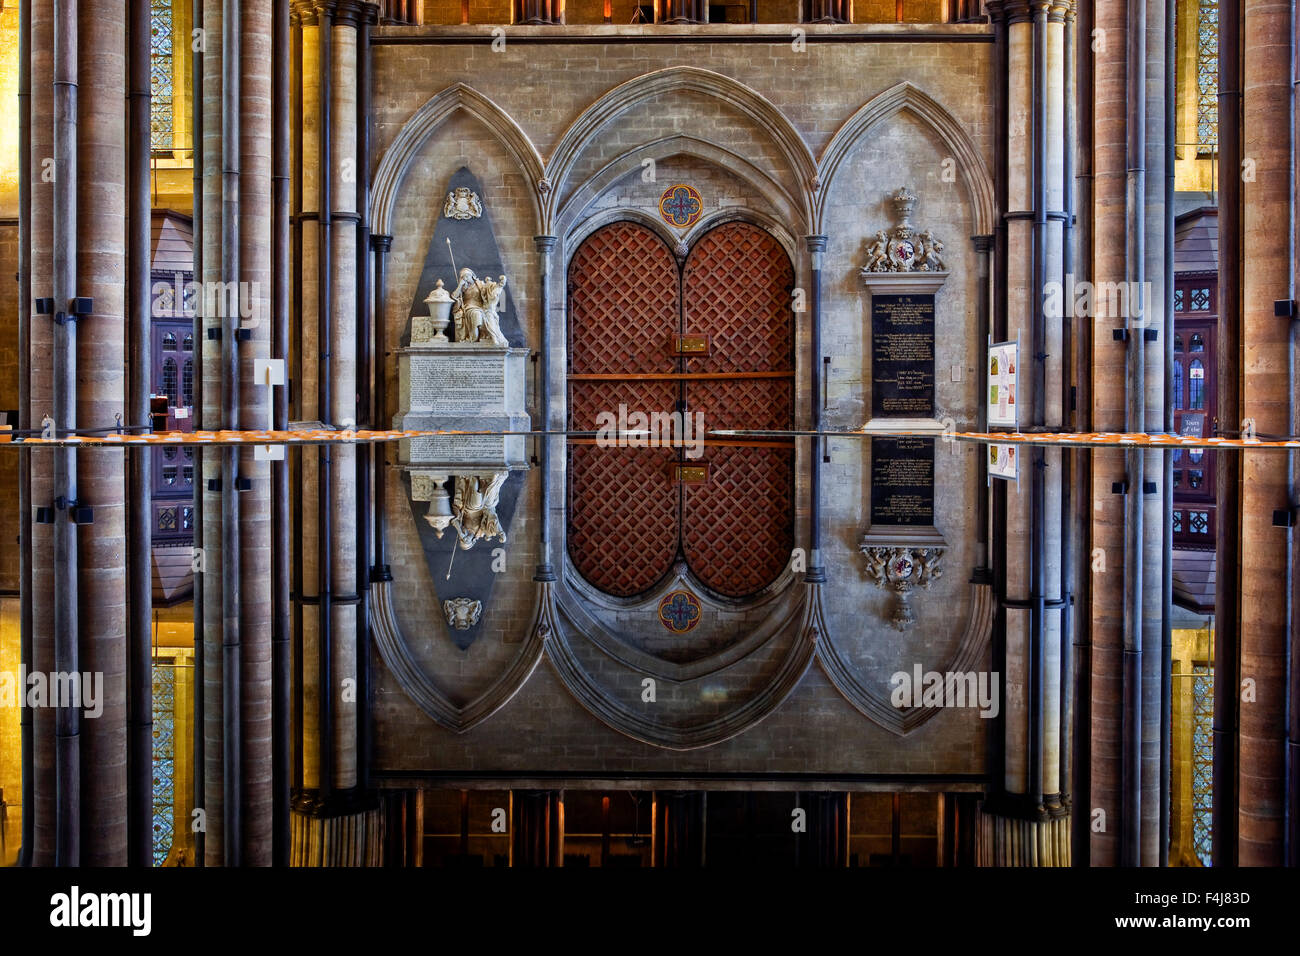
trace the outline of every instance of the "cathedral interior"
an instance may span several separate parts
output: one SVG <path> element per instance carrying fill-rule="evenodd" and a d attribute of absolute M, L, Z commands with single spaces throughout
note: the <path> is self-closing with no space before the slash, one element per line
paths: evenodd
<path fill-rule="evenodd" d="M 1300 860 L 1300 404 L 1297 394 L 1300 18 L 1291 0 L 0 0 L 0 540 L 0 702 L 0 866 L 618 868 L 1280 867 Z"/>

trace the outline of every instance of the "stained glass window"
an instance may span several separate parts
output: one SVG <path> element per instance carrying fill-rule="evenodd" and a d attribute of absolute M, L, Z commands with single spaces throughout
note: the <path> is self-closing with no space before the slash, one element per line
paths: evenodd
<path fill-rule="evenodd" d="M 182 383 L 182 403 L 186 406 L 192 406 L 194 402 L 194 363 L 192 359 L 186 359 L 183 366 Z"/>
<path fill-rule="evenodd" d="M 1197 140 L 1198 152 L 1203 155 L 1217 153 L 1218 40 L 1218 0 L 1199 0 L 1199 14 L 1197 24 Z"/>
<path fill-rule="evenodd" d="M 1192 746 L 1193 804 L 1193 840 L 1196 854 L 1205 867 L 1211 865 L 1213 753 L 1213 676 L 1212 665 L 1196 663 L 1193 667 L 1193 723 Z"/>
<path fill-rule="evenodd" d="M 173 145 L 173 33 L 172 0 L 151 0 L 151 144 L 154 149 L 171 149 Z"/>
<path fill-rule="evenodd" d="M 155 660 L 152 670 L 153 701 L 152 706 L 153 734 L 152 754 L 153 762 L 152 784 L 153 798 L 153 862 L 156 867 L 166 860 L 172 846 L 174 819 L 174 736 L 175 660 Z"/>
<path fill-rule="evenodd" d="M 1173 407 L 1177 409 L 1182 408 L 1183 396 L 1183 370 L 1181 364 L 1175 362 L 1173 365 Z"/>

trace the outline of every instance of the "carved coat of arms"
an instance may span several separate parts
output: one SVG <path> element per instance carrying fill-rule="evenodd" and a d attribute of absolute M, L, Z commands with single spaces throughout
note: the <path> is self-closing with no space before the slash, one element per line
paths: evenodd
<path fill-rule="evenodd" d="M 461 186 L 452 190 L 447 194 L 443 214 L 446 218 L 458 220 L 476 219 L 482 215 L 483 211 L 479 196 L 469 187 Z"/>
<path fill-rule="evenodd" d="M 942 256 L 944 245 L 929 229 L 915 234 L 909 219 L 918 198 L 904 187 L 890 198 L 900 223 L 893 231 L 882 230 L 878 231 L 868 250 L 868 261 L 862 270 L 863 274 L 895 272 L 947 272 Z"/>

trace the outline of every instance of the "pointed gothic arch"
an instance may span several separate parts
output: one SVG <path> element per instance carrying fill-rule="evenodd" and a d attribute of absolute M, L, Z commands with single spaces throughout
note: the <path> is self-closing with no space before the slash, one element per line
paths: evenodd
<path fill-rule="evenodd" d="M 852 150 L 877 127 L 905 109 L 935 133 L 957 165 L 957 176 L 965 185 L 974 216 L 973 229 L 975 235 L 988 235 L 993 232 L 996 218 L 996 204 L 993 182 L 978 148 L 963 125 L 936 100 L 909 82 L 905 81 L 880 93 L 856 111 L 836 132 L 824 150 L 818 165 L 817 176 L 821 187 L 817 193 L 815 215 L 819 230 L 823 222 L 829 189 Z"/>
<path fill-rule="evenodd" d="M 530 184 L 529 199 L 536 227 L 541 231 L 542 207 L 539 198 L 544 180 L 544 163 L 528 137 L 509 115 L 489 98 L 463 83 L 458 83 L 433 96 L 409 118 L 385 153 L 373 177 L 371 205 L 372 234 L 391 235 L 392 215 L 399 192 L 413 161 L 439 127 L 459 111 L 463 111 L 483 125 L 513 157 L 518 170 Z"/>

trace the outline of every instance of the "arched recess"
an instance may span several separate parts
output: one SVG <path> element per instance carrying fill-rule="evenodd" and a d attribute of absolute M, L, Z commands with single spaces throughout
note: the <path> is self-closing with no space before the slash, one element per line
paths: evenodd
<path fill-rule="evenodd" d="M 564 134 L 546 165 L 547 183 L 544 204 L 547 223 L 554 222 L 555 205 L 566 192 L 573 168 L 604 129 L 621 115 L 649 99 L 671 92 L 693 92 L 718 99 L 744 114 L 766 132 L 782 157 L 795 181 L 789 184 L 786 191 L 799 197 L 800 229 L 806 229 L 812 220 L 811 188 L 816 175 L 816 163 L 796 129 L 778 108 L 755 90 L 727 76 L 694 67 L 673 67 L 638 76 L 608 91 L 582 113 Z"/>
<path fill-rule="evenodd" d="M 658 163 L 678 157 L 697 159 L 739 179 L 757 196 L 764 197 L 772 208 L 772 216 L 780 221 L 782 230 L 786 231 L 803 218 L 805 205 L 802 196 L 792 192 L 787 185 L 733 151 L 689 135 L 676 135 L 635 146 L 615 158 L 567 193 L 555 214 L 555 235 L 568 235 L 581 218 L 589 229 L 584 217 L 593 202 L 630 174 L 644 169 L 643 162 L 648 158 Z M 684 238 L 689 245 L 692 235 L 707 230 L 707 223 L 702 220 L 687 232 Z M 764 223 L 772 232 L 774 226 Z"/>
<path fill-rule="evenodd" d="M 848 156 L 858 143 L 876 127 L 901 111 L 907 110 L 934 131 L 957 166 L 956 175 L 966 187 L 973 211 L 975 235 L 989 235 L 993 233 L 996 217 L 995 194 L 991 177 L 978 149 L 962 124 L 934 99 L 906 80 L 879 94 L 854 113 L 838 130 L 827 145 L 818 166 L 818 178 L 822 188 L 817 192 L 815 216 L 819 232 L 822 226 L 831 185 Z"/>
<path fill-rule="evenodd" d="M 371 205 L 371 232 L 376 235 L 391 235 L 392 215 L 402 183 L 413 161 L 437 129 L 457 111 L 464 111 L 483 125 L 511 155 L 531 187 L 529 198 L 537 231 L 542 233 L 543 212 L 539 196 L 543 190 L 544 164 L 528 137 L 507 113 L 491 100 L 465 84 L 459 83 L 438 93 L 417 110 L 406 122 L 384 155 L 373 177 Z"/>
<path fill-rule="evenodd" d="M 569 429 L 592 431 L 616 417 L 620 430 L 652 429 L 651 448 L 633 440 L 603 447 L 586 438 L 569 441 L 566 547 L 573 567 L 585 581 L 608 595 L 631 598 L 646 594 L 681 557 L 700 586 L 724 598 L 747 599 L 773 584 L 788 564 L 794 533 L 794 448 L 789 441 L 722 440 L 703 445 L 704 428 L 784 429 L 794 424 L 793 266 L 782 244 L 764 229 L 744 221 L 723 222 L 697 238 L 680 274 L 672 254 L 655 231 L 632 221 L 615 221 L 592 232 L 577 246 L 568 268 Z M 685 447 L 664 447 L 660 423 L 677 408 L 686 412 Z M 677 335 L 699 336 L 710 344 L 705 355 L 678 355 L 673 348 Z M 696 472 L 683 481 L 677 468 Z"/>

